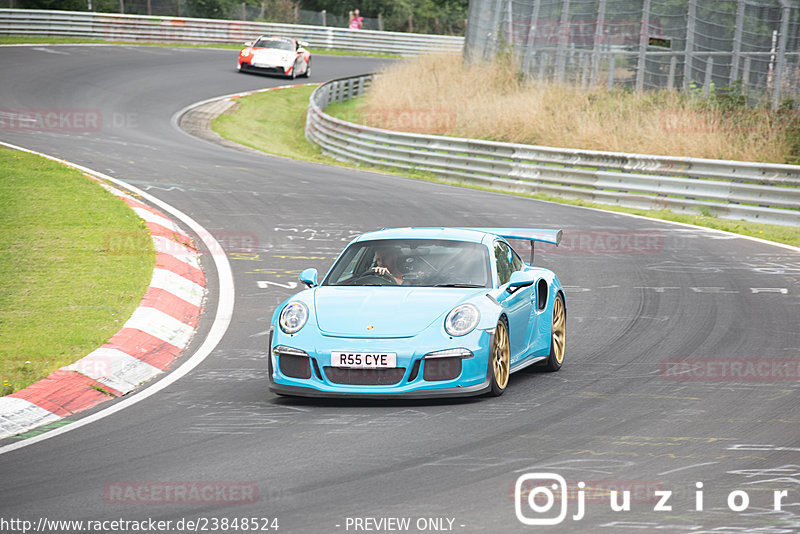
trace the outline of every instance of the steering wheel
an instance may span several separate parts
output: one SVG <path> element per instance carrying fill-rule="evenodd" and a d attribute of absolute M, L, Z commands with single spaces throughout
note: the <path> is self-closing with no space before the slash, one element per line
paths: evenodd
<path fill-rule="evenodd" d="M 387 273 L 382 274 L 375 272 L 367 272 L 355 278 L 350 285 L 355 285 L 359 282 L 363 282 L 367 280 L 373 279 L 376 281 L 380 281 L 387 282 L 389 283 L 378 285 L 398 285 L 397 282 L 393 276 L 387 272 Z"/>

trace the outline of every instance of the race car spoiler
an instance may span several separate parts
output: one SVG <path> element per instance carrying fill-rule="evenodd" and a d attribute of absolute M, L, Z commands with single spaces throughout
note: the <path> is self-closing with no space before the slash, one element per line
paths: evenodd
<path fill-rule="evenodd" d="M 558 246 L 562 238 L 562 230 L 538 229 L 506 228 L 475 228 L 463 228 L 463 229 L 483 232 L 493 234 L 508 239 L 515 239 L 544 242 L 553 244 Z"/>
<path fill-rule="evenodd" d="M 538 229 L 506 228 L 463 228 L 467 230 L 473 230 L 496 235 L 505 239 L 513 239 L 526 240 L 530 241 L 531 246 L 529 262 L 532 266 L 534 262 L 535 246 L 535 242 L 545 242 L 558 246 L 562 238 L 562 230 Z"/>

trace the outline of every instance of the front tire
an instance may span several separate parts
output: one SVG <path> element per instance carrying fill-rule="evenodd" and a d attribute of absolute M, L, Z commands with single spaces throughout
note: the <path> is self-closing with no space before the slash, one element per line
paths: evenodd
<path fill-rule="evenodd" d="M 566 318 L 566 314 L 563 295 L 559 293 L 556 297 L 553 307 L 553 317 L 550 354 L 546 362 L 545 368 L 549 371 L 554 372 L 559 370 L 563 364 L 565 356 Z"/>
<path fill-rule="evenodd" d="M 488 372 L 490 376 L 491 390 L 491 396 L 501 396 L 506 388 L 508 383 L 510 371 L 510 346 L 507 321 L 503 316 L 499 321 L 496 328 L 492 345 L 489 355 L 489 361 Z"/>

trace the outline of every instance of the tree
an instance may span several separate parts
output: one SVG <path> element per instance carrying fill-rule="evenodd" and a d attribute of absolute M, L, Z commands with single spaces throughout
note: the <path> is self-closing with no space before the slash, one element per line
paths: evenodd
<path fill-rule="evenodd" d="M 14 6 L 21 9 L 34 9 L 55 10 L 78 11 L 86 11 L 88 8 L 88 0 L 15 0 Z"/>

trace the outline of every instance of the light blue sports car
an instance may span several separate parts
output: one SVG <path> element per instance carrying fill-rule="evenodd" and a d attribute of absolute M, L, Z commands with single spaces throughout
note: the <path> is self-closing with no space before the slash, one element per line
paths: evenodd
<path fill-rule="evenodd" d="M 316 269 L 303 271 L 299 279 L 309 287 L 280 304 L 272 318 L 269 351 L 270 390 L 280 395 L 366 397 L 370 398 L 501 395 L 507 387 L 510 374 L 537 362 L 553 372 L 563 365 L 565 353 L 566 312 L 564 291 L 554 272 L 526 264 L 507 240 L 530 240 L 532 260 L 534 241 L 559 244 L 562 231 L 506 228 L 409 228 L 381 230 L 360 235 L 347 246 L 320 283 Z"/>

